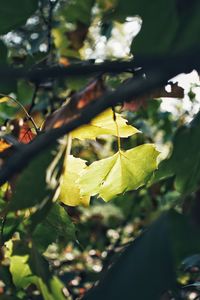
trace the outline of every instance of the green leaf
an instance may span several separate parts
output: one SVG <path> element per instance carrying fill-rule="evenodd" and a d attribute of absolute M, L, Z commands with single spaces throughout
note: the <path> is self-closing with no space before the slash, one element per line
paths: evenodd
<path fill-rule="evenodd" d="M 127 1 L 119 0 L 111 16 L 116 19 L 120 21 L 124 21 L 127 17 L 134 16 L 138 16 L 142 18 L 142 26 L 141 30 L 132 43 L 131 50 L 133 54 L 149 54 L 162 53 L 168 51 L 170 48 L 178 27 L 178 23 L 176 11 L 176 4 L 174 0 L 168 0 L 170 1 L 162 0 L 149 1 L 147 0 L 129 0 Z"/>
<path fill-rule="evenodd" d="M 19 1 L 13 0 L 0 0 L 0 35 L 5 34 L 10 31 L 16 29 L 20 26 L 24 24 L 29 17 L 34 13 L 37 8 L 38 2 L 38 0 L 17 0 Z"/>
<path fill-rule="evenodd" d="M 9 207 L 13 211 L 30 207 L 32 207 L 37 204 L 41 204 L 45 198 L 50 196 L 52 192 L 48 188 L 46 184 L 46 171 L 53 158 L 53 155 L 51 149 L 47 149 L 46 151 L 35 158 L 23 172 L 20 176 L 16 184 L 11 201 Z"/>
<path fill-rule="evenodd" d="M 164 214 L 162 217 L 128 247 L 113 266 L 107 273 L 104 279 L 100 280 L 100 284 L 82 299 L 87 300 L 114 299 L 119 300 L 123 299 L 125 290 L 126 292 L 126 300 L 138 299 L 143 300 L 156 300 L 160 299 L 161 294 L 171 286 L 175 280 L 175 275 L 173 267 L 172 253 L 171 253 L 168 228 L 169 216 Z"/>
<path fill-rule="evenodd" d="M 39 223 L 43 222 L 49 213 L 53 205 L 52 199 L 50 198 L 49 197 L 45 203 L 45 200 L 42 204 L 44 205 L 39 206 L 34 214 L 31 215 L 30 220 L 29 231 L 33 233 L 36 227 Z"/>
<path fill-rule="evenodd" d="M 178 28 L 178 22 L 176 13 L 175 8 L 175 1 L 173 0 L 168 1 L 164 0 L 157 0 L 152 3 L 148 1 L 143 1 L 142 2 L 138 0 L 139 10 L 134 12 L 140 15 L 142 19 L 142 26 L 141 30 L 132 43 L 131 49 L 132 53 L 137 54 L 156 54 L 168 52 L 171 48 L 173 40 Z"/>
<path fill-rule="evenodd" d="M 40 254 L 37 250 L 34 244 L 33 244 L 31 249 L 30 251 L 29 264 L 32 272 L 35 276 L 35 283 L 42 294 L 44 298 L 44 300 L 53 300 L 55 299 L 64 300 L 66 299 L 63 294 L 62 291 L 63 285 L 59 280 L 57 277 L 53 276 L 52 275 L 49 270 L 49 265 L 46 259 L 42 256 Z"/>
<path fill-rule="evenodd" d="M 9 259 L 10 259 L 10 271 L 12 275 L 13 281 L 13 282 L 17 288 L 25 288 L 31 283 L 33 279 L 33 275 L 28 264 L 29 255 L 29 251 L 28 247 L 23 245 L 23 244 L 18 241 L 17 241 L 13 243 L 13 247 L 12 254 Z"/>
<path fill-rule="evenodd" d="M 83 160 L 79 158 L 76 158 L 71 155 L 67 155 L 65 159 L 64 166 L 64 171 L 62 177 L 61 175 L 60 191 L 59 200 L 65 204 L 70 206 L 74 206 L 81 205 L 87 206 L 89 205 L 90 197 L 89 195 L 83 196 L 80 193 L 80 188 L 77 182 L 76 182 L 83 170 L 86 166 L 86 161 Z"/>
<path fill-rule="evenodd" d="M 16 287 L 21 288 L 26 288 L 32 281 L 33 280 L 31 271 L 29 266 L 27 263 L 29 257 L 27 256 L 29 255 L 19 256 L 15 255 L 10 258 L 10 271 L 12 275 L 13 279 L 13 283 L 14 283 Z"/>
<path fill-rule="evenodd" d="M 169 211 L 163 215 L 146 230 L 121 254 L 119 258 L 107 272 L 107 275 L 105 271 L 99 284 L 86 295 L 82 300 L 91 300 L 112 299 L 119 300 L 124 299 L 124 291 L 126 291 L 126 300 L 138 299 L 143 300 L 159 300 L 162 294 L 167 290 L 173 289 L 176 283 L 176 278 L 175 267 L 178 267 L 182 261 L 187 255 L 191 255 L 199 252 L 200 243 L 199 238 L 199 231 L 195 230 L 191 225 L 191 221 L 187 219 L 183 216 L 173 211 Z"/>
<path fill-rule="evenodd" d="M 192 255 L 199 253 L 200 246 L 200 242 L 199 235 L 200 237 L 199 227 L 194 224 L 194 219 L 189 218 L 183 215 L 179 214 L 174 211 L 170 211 L 170 235 L 172 243 L 172 249 L 173 253 L 174 265 L 177 269 L 185 258 Z"/>
<path fill-rule="evenodd" d="M 49 280 L 50 292 L 49 290 L 44 282 L 39 279 L 38 280 L 38 289 L 39 287 L 43 295 L 44 299 L 45 300 L 53 300 L 57 299 L 62 300 L 66 300 L 66 298 L 63 294 L 62 290 L 64 289 L 64 285 L 62 283 L 58 278 L 59 277 L 54 276 Z"/>
<path fill-rule="evenodd" d="M 52 31 L 52 35 L 54 42 L 56 48 L 58 52 L 61 56 L 64 55 L 66 55 L 66 52 L 70 45 L 69 41 L 66 38 L 66 28 L 60 27 L 58 28 L 53 28 Z"/>
<path fill-rule="evenodd" d="M 0 97 L 0 104 L 3 103 L 10 101 L 10 98 L 6 96 L 1 97 L 0 95 L 1 99 Z"/>
<path fill-rule="evenodd" d="M 58 203 L 54 203 L 50 211 L 44 220 L 39 224 L 37 226 L 33 234 L 33 239 L 36 243 L 37 247 L 43 251 L 48 247 L 48 245 L 59 240 L 59 245 L 61 244 L 66 245 L 68 241 L 74 240 L 76 239 L 75 234 L 75 227 L 64 208 L 59 205 Z"/>
<path fill-rule="evenodd" d="M 77 1 L 70 0 L 69 2 L 68 0 L 66 6 L 61 8 L 62 9 L 61 14 L 66 17 L 65 18 L 67 22 L 75 23 L 76 22 L 80 22 L 85 24 L 88 25 L 90 24 L 91 16 L 91 10 L 93 6 L 95 1 L 93 0 L 84 0 L 86 1 L 79 0 L 75 0 Z"/>
<path fill-rule="evenodd" d="M 29 104 L 30 104 L 34 93 L 34 86 L 32 85 L 28 82 L 24 80 L 19 80 L 17 83 L 17 100 L 24 105 Z"/>
<path fill-rule="evenodd" d="M 47 261 L 41 256 L 33 244 L 31 248 L 20 241 L 15 241 L 13 244 L 13 249 L 12 254 L 10 257 L 10 271 L 12 275 L 13 282 L 18 289 L 21 289 L 27 287 L 31 284 L 35 284 L 43 296 L 44 300 L 51 300 L 58 299 L 64 300 L 66 299 L 62 293 L 63 285 L 56 276 L 52 276 L 49 270 L 49 265 Z"/>
<path fill-rule="evenodd" d="M 38 251 L 35 244 L 32 244 L 32 245 L 29 252 L 29 260 L 28 262 L 32 273 L 39 278 L 45 283 L 48 285 L 49 284 L 49 280 L 51 277 L 51 275 L 49 269 L 49 265 L 47 261 Z"/>
<path fill-rule="evenodd" d="M 199 45 L 199 40 L 200 28 L 199 24 L 200 12 L 200 5 L 199 1 L 192 1 L 188 2 L 184 1 L 168 0 L 156 0 L 152 2 L 145 0 L 137 0 L 133 1 L 129 0 L 127 1 L 119 0 L 115 9 L 112 10 L 111 17 L 121 21 L 123 21 L 130 16 L 139 16 L 142 20 L 142 24 L 140 32 L 134 39 L 131 46 L 131 52 L 134 54 L 159 54 L 177 52 L 183 51 Z"/>
<path fill-rule="evenodd" d="M 23 216 L 15 216 L 14 212 L 11 212 L 7 214 L 4 226 L 3 235 L 3 241 L 5 242 L 12 238 L 12 237 L 15 232 L 19 230 L 20 225 L 22 225 Z"/>
<path fill-rule="evenodd" d="M 191 123 L 189 126 L 182 126 L 177 132 L 174 137 L 173 150 L 170 158 L 165 160 L 160 163 L 158 171 L 155 173 L 155 177 L 154 181 L 167 178 L 175 175 L 175 187 L 177 191 L 184 194 L 188 194 L 195 191 L 199 187 L 200 179 L 200 142 L 199 138 L 200 124 L 200 112 Z"/>
<path fill-rule="evenodd" d="M 65 244 L 70 240 L 74 240 L 75 238 L 75 227 L 68 215 L 67 212 L 60 204 L 56 203 L 55 203 L 51 210 L 51 211 L 47 218 L 47 221 L 50 227 L 51 225 L 57 233 L 57 236 L 59 236 Z"/>
<path fill-rule="evenodd" d="M 180 52 L 184 50 L 189 49 L 189 50 L 195 47 L 198 47 L 200 43 L 199 42 L 200 28 L 199 24 L 200 14 L 200 2 L 197 0 L 193 0 L 195 1 L 179 1 L 178 11 L 179 15 L 179 29 L 174 40 L 173 46 L 172 50 L 177 52 L 179 51 Z"/>
<path fill-rule="evenodd" d="M 134 148 L 127 151 L 120 151 L 111 157 L 92 163 L 89 167 L 84 170 L 78 182 L 80 186 L 82 196 L 83 195 L 93 195 L 97 194 L 101 197 L 106 201 L 108 201 L 118 194 L 123 193 L 127 191 L 136 189 L 145 184 L 150 178 L 153 172 L 157 167 L 156 159 L 159 153 L 155 148 L 154 144 L 146 144 Z"/>
<path fill-rule="evenodd" d="M 136 128 L 130 125 L 127 125 L 127 120 L 123 118 L 120 114 L 116 113 L 116 121 L 114 120 L 113 113 L 112 109 L 107 109 L 107 110 L 100 114 L 92 120 L 90 124 L 82 126 L 71 133 L 72 138 L 77 138 L 82 140 L 85 139 L 94 139 L 99 136 L 102 135 L 112 135 L 122 137 L 127 137 L 139 132 Z"/>

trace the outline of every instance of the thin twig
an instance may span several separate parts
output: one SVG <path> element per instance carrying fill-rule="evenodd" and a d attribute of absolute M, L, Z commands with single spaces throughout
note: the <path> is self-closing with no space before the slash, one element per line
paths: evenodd
<path fill-rule="evenodd" d="M 34 120 L 24 106 L 16 99 L 9 95 L 8 95 L 1 93 L 0 92 L 0 97 L 6 97 L 13 101 L 14 102 L 21 107 L 21 108 L 24 112 L 26 116 L 27 119 L 30 120 L 33 125 L 34 129 L 35 129 L 36 133 L 39 133 L 39 129 Z"/>
<path fill-rule="evenodd" d="M 29 108 L 28 113 L 30 116 L 30 112 L 31 114 L 33 107 L 34 109 L 35 103 L 35 102 L 38 90 L 38 86 L 36 83 L 33 95 L 31 100 L 31 104 Z"/>
<path fill-rule="evenodd" d="M 117 122 L 117 118 L 116 114 L 115 109 L 116 108 L 112 107 L 113 115 L 113 119 L 115 123 L 117 135 L 117 138 L 118 150 L 121 156 L 121 141 L 119 131 L 119 127 Z"/>

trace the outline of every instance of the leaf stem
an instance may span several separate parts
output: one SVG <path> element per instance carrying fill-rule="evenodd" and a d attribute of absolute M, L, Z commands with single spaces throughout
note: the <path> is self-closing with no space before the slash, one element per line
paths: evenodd
<path fill-rule="evenodd" d="M 67 135 L 67 141 L 66 152 L 66 156 L 70 155 L 72 146 L 72 137 L 70 133 Z"/>
<path fill-rule="evenodd" d="M 30 120 L 33 125 L 34 128 L 37 134 L 39 133 L 39 129 L 34 120 L 23 105 L 16 99 L 13 97 L 12 96 L 1 93 L 0 92 L 0 97 L 6 97 L 13 101 L 14 102 L 21 107 L 21 108 L 24 112 L 28 120 Z"/>
<path fill-rule="evenodd" d="M 119 129 L 117 122 L 117 118 L 116 113 L 114 107 L 112 107 L 113 115 L 113 119 L 115 123 L 116 127 L 117 135 L 117 139 L 118 149 L 120 153 L 121 147 L 121 142 L 120 138 Z"/>
<path fill-rule="evenodd" d="M 35 102 L 38 90 L 38 86 L 36 83 L 35 86 L 32 98 L 30 107 L 29 108 L 28 113 L 30 116 L 30 112 L 31 114 L 33 107 L 34 109 L 35 103 Z"/>

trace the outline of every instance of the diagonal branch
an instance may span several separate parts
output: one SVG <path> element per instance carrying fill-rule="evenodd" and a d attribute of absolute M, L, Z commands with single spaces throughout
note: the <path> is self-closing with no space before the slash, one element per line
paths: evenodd
<path fill-rule="evenodd" d="M 199 70 L 200 68 L 200 60 L 193 56 L 194 60 L 187 60 L 185 56 L 181 56 L 176 58 L 176 61 L 173 61 L 169 64 L 167 60 L 157 65 L 146 69 L 145 73 L 146 75 L 146 79 L 136 76 L 125 84 L 123 84 L 113 92 L 107 92 L 101 97 L 92 102 L 85 108 L 79 111 L 78 115 L 68 123 L 59 128 L 50 130 L 38 136 L 32 143 L 22 146 L 20 150 L 14 154 L 11 158 L 9 158 L 0 170 L 0 186 L 8 180 L 15 174 L 25 168 L 26 165 L 35 157 L 59 138 L 78 127 L 89 122 L 94 117 L 105 109 L 116 105 L 125 101 L 130 101 L 134 98 L 141 96 L 157 88 L 166 84 L 168 80 L 180 73 L 185 72 L 190 72 L 195 68 Z"/>

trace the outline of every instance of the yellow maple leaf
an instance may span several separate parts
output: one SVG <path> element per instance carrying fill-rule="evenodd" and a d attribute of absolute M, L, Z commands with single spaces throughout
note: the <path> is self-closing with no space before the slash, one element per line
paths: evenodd
<path fill-rule="evenodd" d="M 73 130 L 71 134 L 72 138 L 76 138 L 81 140 L 88 139 L 94 139 L 99 136 L 102 135 L 112 135 L 122 137 L 127 137 L 139 132 L 139 130 L 132 126 L 127 124 L 128 121 L 121 116 L 120 114 L 116 113 L 115 112 L 116 118 L 116 122 L 113 117 L 113 112 L 110 108 L 105 111 L 93 119 L 92 120 L 89 124 L 85 125 L 82 126 L 77 129 Z"/>
<path fill-rule="evenodd" d="M 87 195 L 85 196 L 80 195 L 80 189 L 78 183 L 76 183 L 86 165 L 86 161 L 83 160 L 79 158 L 75 158 L 75 157 L 71 155 L 67 155 L 65 159 L 64 166 L 64 172 L 61 178 L 60 191 L 60 193 L 59 200 L 65 204 L 70 206 L 74 206 L 81 205 L 88 206 L 90 201 L 90 196 Z"/>
<path fill-rule="evenodd" d="M 155 148 L 154 144 L 145 144 L 134 148 L 127 151 L 119 151 L 111 157 L 92 163 L 89 167 L 85 168 L 81 175 L 77 181 L 80 187 L 81 195 L 90 195 L 90 196 L 98 194 L 100 197 L 106 201 L 108 201 L 114 197 L 119 194 L 127 191 L 134 190 L 147 183 L 153 172 L 157 167 L 157 157 L 159 153 Z"/>

